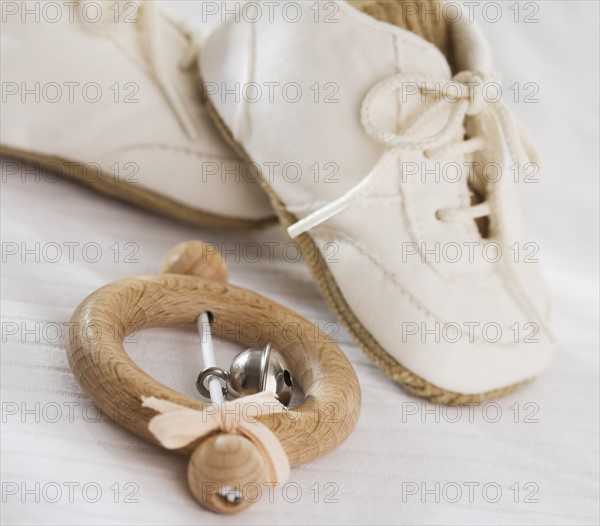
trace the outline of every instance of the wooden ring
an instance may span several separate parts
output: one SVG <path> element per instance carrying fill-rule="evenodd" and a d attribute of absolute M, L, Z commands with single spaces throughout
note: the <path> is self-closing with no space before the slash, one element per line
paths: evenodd
<path fill-rule="evenodd" d="M 195 409 L 203 409 L 204 404 L 167 387 L 145 373 L 128 356 L 123 346 L 123 339 L 132 332 L 145 328 L 161 326 L 194 326 L 199 312 L 210 311 L 214 316 L 214 335 L 251 347 L 263 345 L 270 341 L 284 356 L 293 374 L 295 385 L 299 385 L 305 394 L 304 402 L 286 412 L 260 416 L 260 420 L 277 436 L 288 456 L 291 465 L 306 463 L 332 450 L 348 437 L 357 421 L 360 404 L 360 392 L 357 377 L 352 367 L 337 345 L 324 333 L 298 314 L 260 295 L 227 283 L 187 275 L 162 274 L 123 279 L 104 286 L 87 297 L 76 310 L 71 321 L 67 351 L 68 361 L 78 382 L 107 415 L 121 425 L 149 442 L 159 443 L 148 430 L 148 422 L 157 413 L 147 408 L 141 408 L 140 396 L 153 396 Z M 179 452 L 190 454 L 195 450 L 195 444 L 191 444 Z"/>

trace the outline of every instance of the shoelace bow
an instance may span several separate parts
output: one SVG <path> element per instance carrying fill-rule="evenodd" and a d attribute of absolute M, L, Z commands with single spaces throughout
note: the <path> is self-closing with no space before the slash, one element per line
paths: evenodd
<path fill-rule="evenodd" d="M 128 6 L 135 4 L 129 0 L 116 0 L 118 10 L 119 22 L 115 22 L 112 9 L 107 11 L 110 16 L 98 22 L 88 22 L 82 17 L 85 27 L 90 31 L 107 36 L 120 27 L 135 23 L 139 27 L 142 38 L 142 44 L 147 56 L 149 68 L 155 80 L 185 133 L 191 139 L 196 139 L 199 135 L 197 126 L 172 80 L 172 75 L 168 70 L 168 62 L 164 56 L 163 25 L 167 20 L 166 16 L 162 13 L 156 1 L 141 1 L 135 6 L 137 10 L 135 15 L 127 10 Z M 194 64 L 199 48 L 199 36 L 197 32 L 191 30 L 181 29 L 182 34 L 190 41 L 179 64 L 180 69 L 188 69 Z M 85 0 L 81 2 L 82 9 L 85 4 Z"/>
<path fill-rule="evenodd" d="M 374 85 L 364 99 L 361 110 L 361 123 L 368 134 L 389 147 L 372 171 L 357 184 L 340 197 L 314 211 L 288 228 L 289 235 L 293 238 L 317 226 L 338 214 L 366 195 L 369 188 L 382 171 L 378 169 L 382 163 L 406 150 L 423 151 L 426 157 L 440 157 L 464 155 L 483 149 L 487 143 L 486 138 L 479 136 L 467 139 L 455 139 L 462 130 L 466 116 L 480 115 L 488 120 L 496 152 L 504 152 L 504 143 L 512 160 L 518 164 L 518 172 L 522 172 L 527 163 L 539 163 L 538 155 L 529 136 L 502 100 L 490 101 L 485 98 L 485 84 L 496 80 L 495 75 L 464 71 L 455 75 L 451 80 L 459 95 L 449 101 L 441 97 L 410 126 L 401 133 L 395 133 L 381 129 L 372 117 L 372 109 L 376 100 L 383 95 L 391 93 L 409 83 L 415 83 L 421 88 L 420 93 L 441 95 L 450 82 L 446 79 L 428 79 L 408 74 L 398 74 L 387 78 Z M 441 130 L 430 136 L 416 137 L 409 133 L 424 120 L 429 118 L 431 113 L 439 110 L 438 104 L 449 104 L 452 108 L 447 121 Z M 476 205 L 438 210 L 437 216 L 441 221 L 454 221 L 483 217 L 490 214 L 489 204 L 485 201 Z"/>

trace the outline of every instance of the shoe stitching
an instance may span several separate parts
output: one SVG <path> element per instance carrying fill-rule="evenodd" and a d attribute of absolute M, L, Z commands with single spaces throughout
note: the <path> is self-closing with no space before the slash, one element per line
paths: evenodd
<path fill-rule="evenodd" d="M 551 340 L 555 340 L 548 322 L 542 315 L 543 310 L 537 308 L 526 292 L 524 292 L 519 274 L 515 267 L 516 264 L 509 260 L 503 262 L 501 276 L 507 287 L 511 296 L 521 309 L 524 315 L 531 320 L 539 321 L 542 329 L 549 336 Z M 502 207 L 501 203 L 505 200 L 505 196 L 504 192 L 497 192 L 494 199 L 501 210 Z M 504 214 L 499 214 L 501 218 L 500 222 L 504 223 Z M 508 245 L 504 240 L 500 245 Z M 499 240 L 503 240 L 503 236 L 498 236 Z"/>
<path fill-rule="evenodd" d="M 139 143 L 111 149 L 105 153 L 110 154 L 142 149 L 149 150 L 164 150 L 176 153 L 182 153 L 189 156 L 193 156 L 206 159 L 212 159 L 239 164 L 243 164 L 240 159 L 226 156 L 222 156 L 215 154 L 210 154 L 205 152 L 182 146 L 164 144 L 160 143 Z"/>
<path fill-rule="evenodd" d="M 112 32 L 107 32 L 101 36 L 112 43 L 120 52 L 143 72 L 147 76 L 149 81 L 160 91 L 163 91 L 153 71 L 152 67 L 147 58 L 140 58 L 136 53 L 132 53 L 128 45 L 124 45 L 118 37 L 118 33 Z M 178 24 L 162 11 L 156 14 L 169 25 L 170 31 L 166 31 L 164 37 L 172 43 L 184 46 L 187 38 L 181 33 L 181 29 Z M 193 111 L 191 103 L 182 94 L 178 87 L 174 86 L 173 88 L 195 129 L 199 131 L 200 125 L 197 113 Z M 139 45 L 139 40 L 141 37 L 137 34 L 136 46 Z M 123 30 L 120 26 L 118 29 Z M 177 71 L 172 74 L 176 75 Z M 137 26 L 134 30 L 138 30 Z"/>
<path fill-rule="evenodd" d="M 242 96 L 240 105 L 236 113 L 235 124 L 235 135 L 238 141 L 243 141 L 248 140 L 252 133 L 250 113 L 250 105 L 245 96 Z M 247 46 L 245 70 L 245 82 L 241 85 L 249 86 L 254 80 L 255 75 L 256 51 L 256 27 L 254 23 L 248 22 L 246 24 L 249 35 Z"/>
<path fill-rule="evenodd" d="M 408 301 L 412 305 L 420 312 L 424 315 L 440 323 L 444 324 L 448 323 L 442 318 L 436 315 L 430 310 L 419 302 L 410 292 L 406 290 L 394 272 L 390 271 L 380 259 L 368 251 L 357 239 L 342 231 L 328 226 L 329 227 L 321 227 L 314 237 L 323 237 L 318 235 L 329 234 L 331 239 L 338 240 L 345 242 L 351 245 L 362 255 L 369 260 L 386 277 L 398 288 L 400 292 Z M 490 342 L 474 337 L 472 342 L 467 338 L 470 344 L 475 344 L 481 347 L 494 347 L 513 348 L 518 347 L 522 344 L 511 342 L 504 342 L 500 341 L 495 343 Z M 460 340 L 464 340 L 463 336 Z M 491 288 L 491 286 L 485 288 Z"/>
<path fill-rule="evenodd" d="M 345 16 L 349 19 L 365 27 L 375 30 L 380 33 L 393 35 L 401 39 L 404 44 L 431 53 L 431 59 L 436 61 L 440 67 L 442 67 L 449 72 L 449 67 L 440 51 L 432 44 L 424 40 L 415 34 L 409 31 L 394 25 L 379 21 L 344 2 L 335 2 L 340 6 L 339 13 Z"/>
<path fill-rule="evenodd" d="M 518 273 L 511 262 L 502 261 L 502 267 L 503 271 L 499 273 L 499 277 L 504 283 L 514 301 L 518 304 L 522 312 L 526 317 L 539 323 L 540 327 L 548 336 L 551 340 L 555 340 L 547 320 L 548 316 L 543 316 L 543 310 L 536 307 L 533 302 L 523 290 Z M 491 229 L 494 237 L 501 243 L 501 246 L 507 244 L 503 241 L 505 220 L 504 214 L 496 212 L 492 217 Z M 500 210 L 504 208 L 502 204 L 505 199 L 505 194 L 497 186 L 493 192 L 488 192 L 488 198 L 493 209 Z M 480 119 L 479 125 L 485 134 L 493 133 L 497 132 L 488 119 Z M 498 147 L 488 148 L 488 155 L 494 158 L 499 158 L 503 157 L 503 152 Z M 497 144 L 497 141 L 493 141 L 492 144 Z"/>
<path fill-rule="evenodd" d="M 416 188 L 416 184 L 413 179 L 410 179 L 400 185 L 404 200 L 407 204 L 405 217 L 408 231 L 415 242 L 419 244 L 427 242 L 428 236 L 424 236 L 421 224 L 422 215 L 418 204 L 418 200 Z M 490 278 L 493 273 L 489 268 L 481 267 L 474 269 L 470 266 L 463 270 L 456 270 L 451 266 L 438 263 L 425 258 L 426 264 L 437 274 L 444 279 L 456 282 L 475 279 L 479 281 L 484 281 Z M 467 239 L 474 239 L 481 240 L 474 226 L 471 230 L 463 223 L 453 225 L 461 230 Z"/>
<path fill-rule="evenodd" d="M 405 62 L 404 46 L 400 46 L 400 40 L 398 36 L 394 34 L 392 43 L 394 50 L 394 62 L 396 66 L 396 73 L 400 73 L 403 71 Z M 399 91 L 396 98 L 396 121 L 397 123 L 401 122 L 402 112 L 401 95 Z"/>
<path fill-rule="evenodd" d="M 420 218 L 419 207 L 417 201 L 417 192 L 412 190 L 416 186 L 412 178 L 402 183 L 398 177 L 398 184 L 403 200 L 406 204 L 403 208 L 403 214 L 408 233 L 412 239 L 420 248 L 420 243 L 425 241 L 425 237 L 420 226 Z M 454 272 L 452 268 L 446 268 L 425 258 L 425 263 L 439 276 L 446 280 L 453 282 L 458 282 L 469 281 L 474 279 L 482 282 L 489 279 L 491 272 L 485 269 L 479 270 L 473 270 L 470 266 L 466 272 Z M 401 172 L 401 167 L 397 166 L 396 169 Z"/>

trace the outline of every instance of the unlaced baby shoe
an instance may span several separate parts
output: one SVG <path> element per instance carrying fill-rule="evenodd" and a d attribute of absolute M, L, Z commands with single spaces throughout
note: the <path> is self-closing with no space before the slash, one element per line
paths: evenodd
<path fill-rule="evenodd" d="M 264 193 L 244 172 L 244 166 L 216 131 L 201 101 L 196 71 L 184 67 L 197 48 L 197 42 L 163 12 L 157 2 L 6 2 L 2 7 L 2 86 L 1 153 L 31 162 L 37 179 L 57 171 L 67 178 L 84 183 L 97 190 L 154 211 L 195 224 L 234 228 L 260 226 L 270 221 L 274 214 Z"/>
<path fill-rule="evenodd" d="M 538 374 L 550 360 L 552 336 L 548 321 L 548 300 L 536 260 L 536 245 L 523 233 L 514 180 L 538 169 L 538 158 L 529 139 L 502 99 L 486 41 L 453 2 L 453 11 L 441 9 L 411 22 L 403 5 L 414 2 L 339 2 L 278 4 L 267 17 L 246 10 L 228 18 L 204 43 L 199 64 L 206 94 L 218 126 L 240 155 L 260 169 L 262 183 L 282 223 L 298 244 L 327 302 L 367 355 L 392 378 L 413 393 L 441 402 L 471 402 L 507 393 Z M 420 7 L 442 5 L 424 1 Z"/>

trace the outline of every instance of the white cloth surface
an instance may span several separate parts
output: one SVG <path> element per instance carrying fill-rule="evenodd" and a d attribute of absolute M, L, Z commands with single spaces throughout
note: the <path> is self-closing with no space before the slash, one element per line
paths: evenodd
<path fill-rule="evenodd" d="M 498 71 L 503 73 L 506 98 L 538 143 L 545 163 L 538 185 L 519 184 L 531 239 L 536 240 L 553 301 L 558 345 L 550 369 L 516 394 L 468 409 L 442 408 L 410 396 L 383 375 L 360 351 L 328 310 L 304 264 L 292 261 L 297 253 L 279 226 L 257 233 L 231 234 L 186 226 L 136 209 L 64 181 L 39 180 L 10 158 L 2 161 L 2 514 L 4 524 L 593 524 L 599 523 L 598 354 L 598 6 L 596 2 L 537 2 L 539 24 L 515 24 L 507 2 L 499 23 L 481 23 L 492 44 Z M 163 254 L 173 243 L 196 238 L 215 243 L 226 255 L 232 282 L 280 301 L 334 333 L 356 369 L 362 387 L 363 405 L 356 431 L 338 450 L 315 462 L 292 469 L 289 483 L 238 516 L 217 516 L 199 508 L 186 487 L 186 459 L 148 444 L 98 414 L 69 371 L 64 350 L 66 324 L 82 298 L 104 284 L 127 276 L 156 273 Z M 139 365 L 162 382 L 195 397 L 194 380 L 200 367 L 199 338 L 193 331 L 153 329 L 132 336 L 125 347 Z M 509 85 L 537 82 L 539 104 L 514 103 Z M 173 9 L 190 20 L 200 15 L 198 3 L 176 1 Z M 217 361 L 225 367 L 237 349 L 232 344 L 216 343 Z M 72 261 L 66 243 L 75 243 Z"/>

